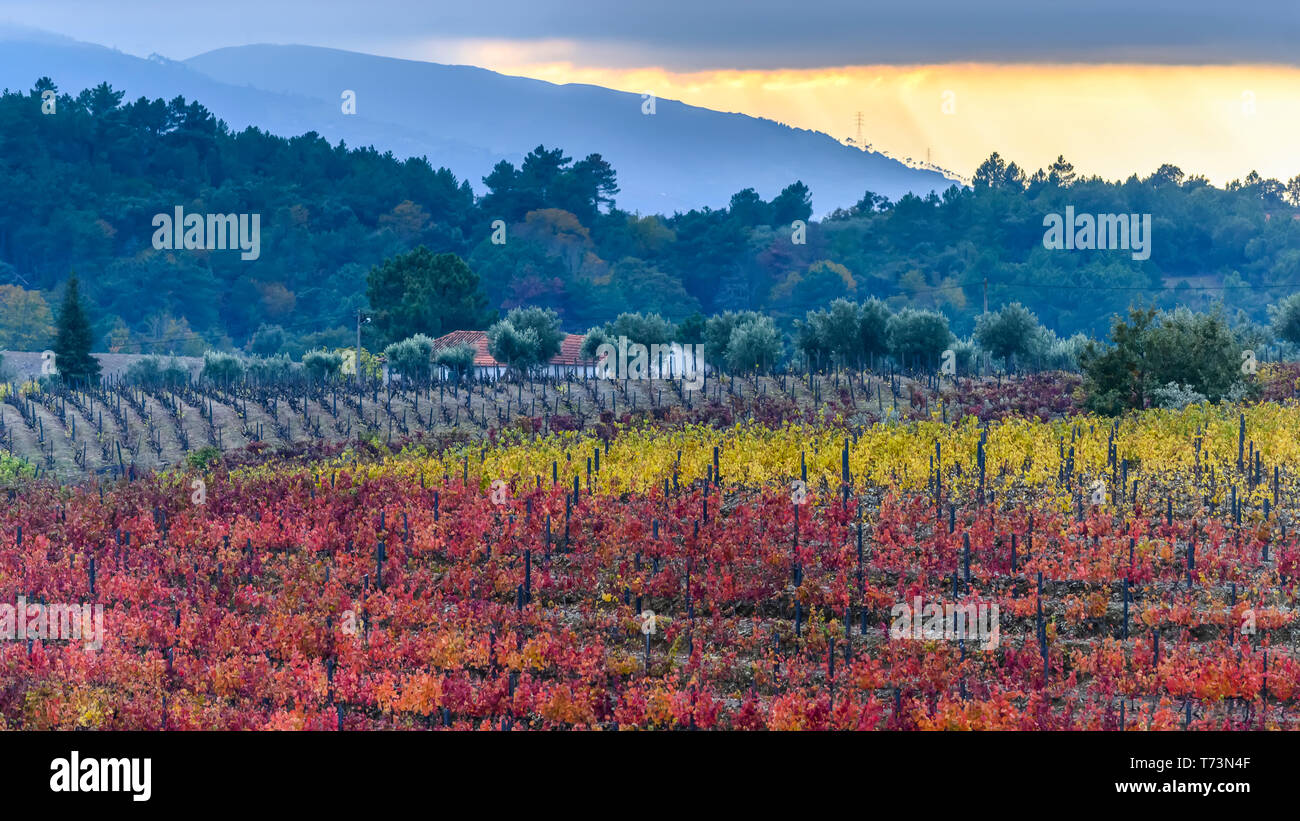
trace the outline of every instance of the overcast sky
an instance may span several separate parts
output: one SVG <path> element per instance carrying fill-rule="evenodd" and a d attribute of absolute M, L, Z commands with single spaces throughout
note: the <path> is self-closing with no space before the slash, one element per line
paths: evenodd
<path fill-rule="evenodd" d="M 926 160 L 967 175 L 994 150 L 1034 170 L 1064 152 L 1083 172 L 1118 180 L 1169 161 L 1221 184 L 1253 171 L 1287 180 L 1300 171 L 1293 136 L 1300 131 L 1300 0 L 731 0 L 221 0 L 0 0 L 0 49 L 7 24 L 29 27 L 147 57 L 154 52 L 178 61 L 220 47 L 265 43 L 315 45 L 399 58 L 475 66 L 556 82 L 583 82 L 759 116 L 845 138 L 856 136 L 856 112 L 866 113 L 863 141 L 896 157 Z"/>
<path fill-rule="evenodd" d="M 798 0 L 651 0 L 634 4 L 618 0 L 459 0 L 229 0 L 185 3 L 169 0 L 0 0 L 0 21 L 44 29 L 143 56 L 155 52 L 179 60 L 217 47 L 263 42 L 320 45 L 387 55 L 450 62 L 490 48 L 519 62 L 558 60 L 611 67 L 656 65 L 672 70 L 808 68 L 845 65 L 938 63 L 963 61 L 1004 62 L 1300 63 L 1300 0 Z"/>

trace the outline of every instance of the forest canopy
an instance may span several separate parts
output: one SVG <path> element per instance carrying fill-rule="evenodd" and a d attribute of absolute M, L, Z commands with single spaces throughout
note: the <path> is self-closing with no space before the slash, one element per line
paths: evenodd
<path fill-rule="evenodd" d="M 503 160 L 482 182 L 482 196 L 434 157 L 409 158 L 331 143 L 314 132 L 286 139 L 252 127 L 235 133 L 196 100 L 129 100 L 106 84 L 57 98 L 56 114 L 42 114 L 41 93 L 55 86 L 44 78 L 30 91 L 0 94 L 0 325 L 0 347 L 38 348 L 54 339 L 50 317 L 72 270 L 78 272 L 98 351 L 198 354 L 209 348 L 241 348 L 266 355 L 348 344 L 357 310 L 368 311 L 367 277 L 376 267 L 418 248 L 461 258 L 477 278 L 485 300 L 479 326 L 522 305 L 553 310 L 567 331 L 583 332 L 628 312 L 658 314 L 671 322 L 726 312 L 759 311 L 789 334 L 798 320 L 840 298 L 941 313 L 960 337 L 972 334 L 986 294 L 990 309 L 1017 302 L 1058 334 L 1107 334 L 1114 316 L 1139 299 L 1156 309 L 1222 307 L 1262 323 L 1269 308 L 1300 286 L 1300 176 L 1286 183 L 1251 175 L 1220 188 L 1170 165 L 1118 182 L 1078 174 L 1064 158 L 1031 175 L 995 154 L 975 171 L 974 185 L 891 202 L 871 191 L 820 221 L 811 220 L 815 193 L 796 180 L 769 200 L 751 188 L 736 193 L 726 208 L 647 216 L 619 210 L 617 171 L 599 153 L 575 159 L 558 147 L 537 147 L 517 166 Z M 1043 218 L 1071 206 L 1080 213 L 1151 214 L 1151 258 L 1137 261 L 1126 250 L 1057 252 L 1043 247 Z M 261 214 L 261 254 L 252 261 L 231 250 L 155 250 L 151 218 L 179 206 L 187 213 Z M 802 243 L 794 242 L 796 220 L 807 224 Z"/>

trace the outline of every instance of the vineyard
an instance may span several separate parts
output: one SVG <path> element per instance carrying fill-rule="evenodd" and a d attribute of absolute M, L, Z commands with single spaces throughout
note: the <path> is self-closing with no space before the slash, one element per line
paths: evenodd
<path fill-rule="evenodd" d="M 50 380 L 0 384 L 0 451 L 26 461 L 35 475 L 67 483 L 93 476 L 119 478 L 184 463 L 188 455 L 206 448 L 227 451 L 300 449 L 313 443 L 370 440 L 390 445 L 418 437 L 487 440 L 497 431 L 513 428 L 530 432 L 582 431 L 619 421 L 670 425 L 695 422 L 721 426 L 751 419 L 771 423 L 839 416 L 852 425 L 889 419 L 922 419 L 935 410 L 955 419 L 970 413 L 989 419 L 1015 412 L 1050 418 L 1075 411 L 1071 394 L 1079 381 L 1073 375 L 1043 375 L 1005 382 L 997 378 L 943 383 L 927 374 L 846 372 L 842 374 L 707 378 L 701 391 L 691 391 L 682 380 L 611 380 L 588 377 L 527 378 L 510 375 L 474 382 L 432 380 L 417 384 L 371 378 L 362 381 L 301 379 L 221 385 L 199 380 L 178 387 L 138 386 L 114 378 L 86 390 Z"/>
<path fill-rule="evenodd" d="M 102 604 L 103 647 L 31 639 L 0 642 L 0 726 L 11 729 L 1128 729 L 1294 729 L 1300 721 L 1300 634 L 1294 612 L 1300 575 L 1300 411 L 1290 374 L 1266 387 L 1282 400 L 1143 411 L 1116 420 L 1082 414 L 1050 380 L 941 386 L 925 379 L 862 375 L 710 380 L 708 394 L 687 402 L 669 383 L 513 382 L 416 390 L 297 388 L 297 395 L 199 389 L 179 392 L 9 393 L 4 436 L 14 452 L 48 454 L 42 478 L 21 477 L 0 513 L 0 602 Z M 937 632 L 897 630 L 897 607 L 915 602 L 994 611 L 996 633 L 975 640 L 945 622 Z M 90 474 L 126 464 L 125 475 L 61 484 L 55 476 L 70 463 Z M 192 464 L 161 458 L 213 443 L 233 453 Z"/>

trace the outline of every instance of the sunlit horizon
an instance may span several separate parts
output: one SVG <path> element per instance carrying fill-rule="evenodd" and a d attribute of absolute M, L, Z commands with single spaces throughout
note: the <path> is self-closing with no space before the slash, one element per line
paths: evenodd
<path fill-rule="evenodd" d="M 568 61 L 516 62 L 510 44 L 496 43 L 457 52 L 455 59 L 503 73 L 559 83 L 586 83 L 729 112 L 739 112 L 857 142 L 857 113 L 862 112 L 861 141 L 872 149 L 918 165 L 928 162 L 966 177 L 994 151 L 1031 173 L 1064 154 L 1080 175 L 1115 180 L 1147 176 L 1166 162 L 1220 186 L 1254 172 L 1284 181 L 1300 173 L 1300 153 L 1294 149 L 1294 135 L 1300 132 L 1300 68 L 1276 65 L 961 64 L 849 66 L 819 69 L 675 72 L 656 66 L 629 69 L 579 65 Z M 447 63 L 446 52 L 422 58 Z"/>

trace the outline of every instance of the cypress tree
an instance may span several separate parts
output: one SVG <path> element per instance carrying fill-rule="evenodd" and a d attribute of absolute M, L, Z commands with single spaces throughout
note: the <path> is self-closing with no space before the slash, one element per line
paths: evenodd
<path fill-rule="evenodd" d="M 74 271 L 67 284 L 57 323 L 57 335 L 54 348 L 58 372 L 65 382 L 98 381 L 100 374 L 100 363 L 91 355 L 92 333 L 90 322 L 79 295 L 79 281 Z"/>

